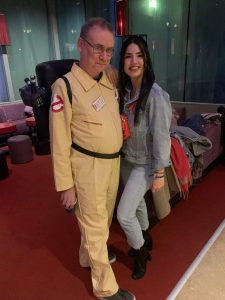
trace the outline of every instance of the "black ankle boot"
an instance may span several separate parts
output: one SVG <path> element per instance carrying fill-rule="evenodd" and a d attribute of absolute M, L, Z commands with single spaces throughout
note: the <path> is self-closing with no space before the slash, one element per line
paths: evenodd
<path fill-rule="evenodd" d="M 144 240 L 144 246 L 150 251 L 151 251 L 153 247 L 153 243 L 152 236 L 148 233 L 147 229 L 146 231 L 142 230 L 142 232 Z M 128 251 L 128 255 L 130 256 L 134 256 L 135 251 L 136 250 L 132 248 Z"/>
<path fill-rule="evenodd" d="M 146 271 L 147 261 L 149 260 L 150 262 L 151 258 L 151 257 L 148 250 L 145 246 L 143 246 L 138 250 L 134 250 L 135 254 L 134 255 L 134 267 L 132 275 L 132 278 L 136 280 L 141 278 L 145 275 Z"/>
<path fill-rule="evenodd" d="M 143 237 L 145 241 L 144 244 L 145 247 L 150 251 L 152 250 L 153 246 L 152 236 L 149 234 L 147 230 L 145 231 L 142 230 Z"/>

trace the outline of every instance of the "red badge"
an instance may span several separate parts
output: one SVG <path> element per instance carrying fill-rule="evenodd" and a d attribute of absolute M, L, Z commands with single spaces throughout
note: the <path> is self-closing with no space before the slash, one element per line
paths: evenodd
<path fill-rule="evenodd" d="M 63 100 L 59 95 L 55 94 L 53 97 L 52 104 L 51 103 L 51 108 L 53 112 L 59 112 L 63 110 L 63 105 L 64 107 Z"/>

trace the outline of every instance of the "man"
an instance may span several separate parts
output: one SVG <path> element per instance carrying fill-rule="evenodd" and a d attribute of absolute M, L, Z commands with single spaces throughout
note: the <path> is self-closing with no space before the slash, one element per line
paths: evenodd
<path fill-rule="evenodd" d="M 88 21 L 83 25 L 77 44 L 80 55 L 79 66 L 74 64 L 70 72 L 66 74 L 72 90 L 72 104 L 70 104 L 65 83 L 61 78 L 54 83 L 53 88 L 50 118 L 51 145 L 56 189 L 61 192 L 61 198 L 63 206 L 68 209 L 75 205 L 75 211 L 81 233 L 80 264 L 84 267 L 90 266 L 94 294 L 98 299 L 121 300 L 134 300 L 135 298 L 132 294 L 119 288 L 109 262 L 107 244 L 110 223 L 112 219 L 119 179 L 119 166 L 120 162 L 119 153 L 122 143 L 122 132 L 117 97 L 117 93 L 103 70 L 108 66 L 113 53 L 114 41 L 114 33 L 111 25 L 103 19 L 96 18 Z"/>

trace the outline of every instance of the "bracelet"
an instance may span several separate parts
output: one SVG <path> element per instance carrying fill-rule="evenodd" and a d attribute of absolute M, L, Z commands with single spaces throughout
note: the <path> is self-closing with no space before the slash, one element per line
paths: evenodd
<path fill-rule="evenodd" d="M 157 179 L 164 178 L 164 174 L 160 175 L 155 175 L 154 178 Z"/>
<path fill-rule="evenodd" d="M 156 170 L 155 173 L 164 173 L 165 170 L 163 169 L 161 170 Z"/>
<path fill-rule="evenodd" d="M 155 171 L 154 173 L 158 175 L 159 174 L 160 175 L 164 174 L 164 171 Z"/>

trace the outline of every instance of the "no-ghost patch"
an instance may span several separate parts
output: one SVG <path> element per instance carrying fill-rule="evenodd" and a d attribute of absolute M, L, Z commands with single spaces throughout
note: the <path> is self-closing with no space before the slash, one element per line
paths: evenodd
<path fill-rule="evenodd" d="M 64 106 L 64 102 L 62 98 L 58 95 L 56 93 L 53 97 L 52 103 L 51 106 L 52 112 L 58 112 L 62 111 Z"/>

